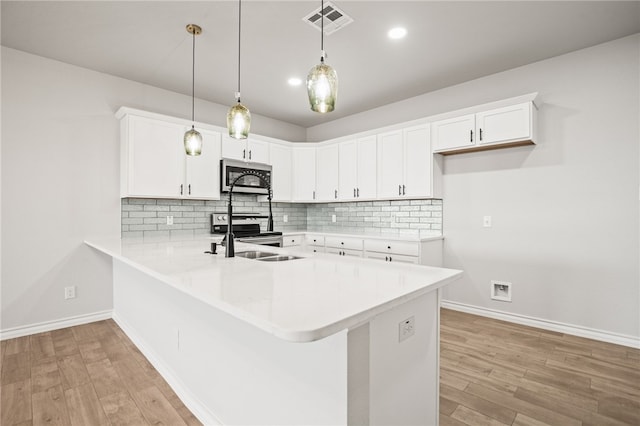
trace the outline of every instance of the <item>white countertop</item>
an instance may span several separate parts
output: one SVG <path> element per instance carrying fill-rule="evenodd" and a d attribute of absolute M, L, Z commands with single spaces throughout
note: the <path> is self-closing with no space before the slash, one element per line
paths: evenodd
<path fill-rule="evenodd" d="M 88 239 L 86 244 L 142 271 L 210 305 L 282 339 L 295 342 L 310 342 L 365 323 L 378 314 L 428 292 L 433 291 L 459 278 L 463 271 L 417 265 L 397 264 L 367 259 L 349 258 L 327 254 L 303 252 L 287 249 L 236 243 L 235 251 L 254 250 L 293 254 L 304 258 L 281 262 L 266 262 L 239 257 L 224 258 L 224 247 L 218 246 L 218 255 L 203 254 L 218 237 L 201 236 L 188 240 L 151 239 Z"/>

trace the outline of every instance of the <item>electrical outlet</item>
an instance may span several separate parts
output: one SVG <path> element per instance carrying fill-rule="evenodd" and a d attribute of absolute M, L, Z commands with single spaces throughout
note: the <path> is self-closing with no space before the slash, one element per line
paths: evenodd
<path fill-rule="evenodd" d="M 74 286 L 64 287 L 64 296 L 65 300 L 72 299 L 76 297 L 76 287 Z"/>
<path fill-rule="evenodd" d="M 288 222 L 288 215 L 285 214 L 283 217 L 283 222 L 286 223 Z"/>
<path fill-rule="evenodd" d="M 337 218 L 335 214 L 333 214 L 332 217 L 332 221 L 333 223 L 337 222 Z"/>
<path fill-rule="evenodd" d="M 173 221 L 174 217 L 172 216 L 167 216 L 166 219 L 166 224 L 169 225 L 173 225 L 174 223 Z"/>
<path fill-rule="evenodd" d="M 488 228 L 492 227 L 492 217 L 490 216 L 484 216 L 483 219 L 483 226 Z"/>
<path fill-rule="evenodd" d="M 414 316 L 404 320 L 399 323 L 399 343 L 407 339 L 415 334 L 415 320 Z"/>

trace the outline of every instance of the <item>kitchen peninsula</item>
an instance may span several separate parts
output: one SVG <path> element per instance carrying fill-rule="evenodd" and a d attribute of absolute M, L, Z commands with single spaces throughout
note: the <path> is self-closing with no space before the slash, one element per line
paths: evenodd
<path fill-rule="evenodd" d="M 268 262 L 240 257 L 224 258 L 224 248 L 218 246 L 218 255 L 204 254 L 210 248 L 211 236 L 203 236 L 185 240 L 130 240 L 110 239 L 85 241 L 89 245 L 113 258 L 114 319 L 167 380 L 197 417 L 206 424 L 324 424 L 438 424 L 438 344 L 440 288 L 460 277 L 462 271 L 433 267 L 390 263 L 269 247 L 267 251 L 301 257 L 290 261 Z M 237 243 L 236 253 L 249 250 L 266 250 L 263 246 Z"/>

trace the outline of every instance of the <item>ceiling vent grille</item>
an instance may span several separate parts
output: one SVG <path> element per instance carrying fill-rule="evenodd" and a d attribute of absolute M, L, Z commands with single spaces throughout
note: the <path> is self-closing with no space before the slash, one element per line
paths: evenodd
<path fill-rule="evenodd" d="M 332 3 L 330 2 L 325 3 L 322 15 L 324 16 L 324 34 L 329 35 L 353 22 L 353 19 L 346 14 Z M 320 31 L 321 29 L 321 8 L 319 7 L 302 19 Z"/>

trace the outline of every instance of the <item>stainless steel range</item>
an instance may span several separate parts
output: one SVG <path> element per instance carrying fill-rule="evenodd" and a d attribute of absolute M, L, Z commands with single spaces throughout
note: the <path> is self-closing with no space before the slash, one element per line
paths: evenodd
<path fill-rule="evenodd" d="M 233 213 L 233 231 L 236 241 L 257 244 L 279 247 L 282 247 L 283 243 L 282 232 L 273 231 L 269 232 L 261 232 L 259 219 L 268 219 L 268 215 L 264 215 L 257 213 Z M 211 216 L 211 234 L 226 234 L 228 226 L 228 217 L 226 212 L 214 212 Z"/>

